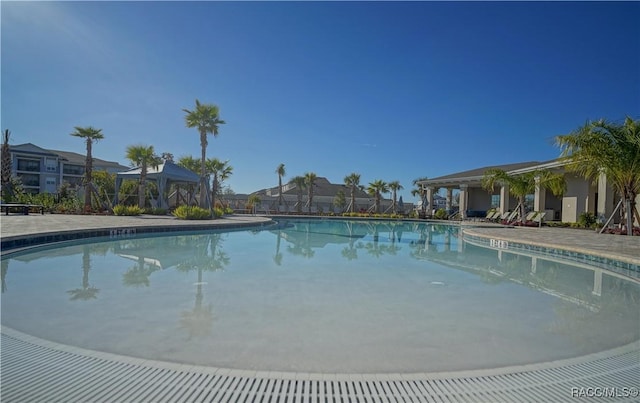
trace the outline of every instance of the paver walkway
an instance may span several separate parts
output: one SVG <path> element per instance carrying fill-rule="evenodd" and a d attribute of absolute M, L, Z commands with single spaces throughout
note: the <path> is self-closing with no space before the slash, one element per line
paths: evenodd
<path fill-rule="evenodd" d="M 587 230 L 567 228 L 543 227 L 542 228 L 489 226 L 475 227 L 473 223 L 463 223 L 465 233 L 502 240 L 524 243 L 550 248 L 564 249 L 581 253 L 596 255 L 640 265 L 640 236 L 629 236 L 606 234 L 600 234 L 592 230 Z"/>

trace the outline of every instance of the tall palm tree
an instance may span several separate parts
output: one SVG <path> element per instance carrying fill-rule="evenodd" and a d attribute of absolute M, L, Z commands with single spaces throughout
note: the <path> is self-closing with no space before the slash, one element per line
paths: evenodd
<path fill-rule="evenodd" d="M 295 177 L 291 179 L 290 183 L 292 183 L 295 185 L 297 196 L 297 213 L 301 214 L 302 204 L 302 198 L 303 192 L 306 187 L 307 182 L 305 177 L 303 176 L 295 176 Z"/>
<path fill-rule="evenodd" d="M 304 177 L 305 179 L 305 185 L 307 186 L 308 196 L 308 212 L 311 213 L 311 209 L 313 201 L 315 182 L 317 178 L 317 175 L 313 172 L 307 172 Z"/>
<path fill-rule="evenodd" d="M 206 204 L 206 193 L 208 189 L 206 175 L 206 150 L 208 143 L 207 134 L 212 134 L 215 138 L 218 134 L 218 126 L 226 123 L 219 116 L 219 109 L 217 105 L 209 104 L 201 104 L 198 99 L 194 100 L 196 105 L 194 110 L 182 109 L 186 113 L 185 120 L 187 128 L 197 128 L 200 135 L 201 154 L 200 187 L 200 206 L 204 208 Z"/>
<path fill-rule="evenodd" d="M 233 171 L 233 167 L 229 165 L 229 161 L 222 161 L 216 158 L 207 159 L 206 164 L 206 172 L 213 175 L 212 188 L 212 205 L 215 206 L 215 199 L 216 195 L 220 192 L 221 183 L 230 177 Z"/>
<path fill-rule="evenodd" d="M 555 196 L 559 196 L 563 194 L 566 187 L 566 183 L 563 175 L 546 170 L 538 170 L 518 175 L 511 175 L 503 170 L 495 168 L 485 171 L 482 181 L 482 186 L 487 190 L 493 191 L 495 184 L 505 184 L 509 186 L 509 191 L 518 201 L 520 222 L 525 220 L 525 199 L 526 195 L 534 193 L 537 185 L 550 190 Z"/>
<path fill-rule="evenodd" d="M 352 173 L 344 177 L 344 184 L 350 188 L 350 198 L 351 196 L 350 210 L 353 214 L 355 207 L 355 200 L 356 192 L 360 185 L 360 174 L 356 173 Z"/>
<path fill-rule="evenodd" d="M 381 195 L 383 193 L 389 193 L 389 188 L 387 183 L 381 180 L 376 180 L 369 183 L 367 191 L 370 195 L 374 196 L 375 205 L 375 209 L 376 213 L 380 213 Z"/>
<path fill-rule="evenodd" d="M 3 137 L 3 141 L 1 151 L 1 178 L 2 198 L 5 203 L 13 196 L 12 182 L 11 180 L 12 174 L 11 159 L 9 141 L 10 136 L 11 132 L 7 129 L 2 132 Z"/>
<path fill-rule="evenodd" d="M 149 166 L 156 168 L 162 163 L 161 158 L 155 154 L 153 146 L 137 145 L 132 145 L 127 147 L 126 152 L 126 158 L 131 161 L 132 165 L 136 166 L 140 166 L 141 169 L 138 190 L 138 205 L 142 210 L 145 206 L 146 180 Z"/>
<path fill-rule="evenodd" d="M 279 164 L 275 172 L 276 172 L 278 176 L 279 188 L 278 205 L 281 206 L 283 198 L 282 193 L 283 189 L 282 186 L 282 179 L 286 174 L 285 166 L 282 162 L 281 164 Z"/>
<path fill-rule="evenodd" d="M 612 123 L 603 119 L 593 122 L 588 122 L 583 126 L 566 135 L 556 136 L 556 144 L 562 149 L 562 156 L 568 163 L 567 168 L 580 174 L 588 179 L 596 180 L 601 174 L 605 174 L 608 181 L 625 202 L 625 210 L 627 234 L 632 235 L 633 215 L 640 223 L 640 215 L 636 206 L 635 200 L 640 191 L 640 120 L 634 120 L 627 116 L 623 124 Z"/>
<path fill-rule="evenodd" d="M 402 185 L 401 185 L 399 181 L 395 180 L 396 181 L 389 182 L 388 185 L 389 190 L 392 192 L 392 210 L 394 214 L 397 213 L 397 191 L 404 189 Z"/>
<path fill-rule="evenodd" d="M 90 211 L 92 207 L 91 193 L 92 179 L 92 148 L 93 142 L 103 139 L 102 129 L 97 129 L 91 126 L 83 127 L 76 126 L 74 132 L 69 134 L 73 136 L 85 139 L 86 145 L 86 153 L 84 181 L 85 193 L 85 211 Z"/>
<path fill-rule="evenodd" d="M 410 191 L 413 197 L 420 197 L 421 201 L 421 209 L 423 217 L 426 214 L 427 204 L 428 203 L 427 198 L 427 193 L 423 186 L 418 183 L 424 181 L 428 179 L 427 177 L 421 177 L 413 180 L 412 184 L 416 187 Z M 434 208 L 431 205 L 430 208 Z"/>

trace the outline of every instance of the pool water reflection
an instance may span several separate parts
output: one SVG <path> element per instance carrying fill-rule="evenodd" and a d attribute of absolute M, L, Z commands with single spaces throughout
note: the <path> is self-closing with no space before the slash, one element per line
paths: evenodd
<path fill-rule="evenodd" d="M 84 348 L 144 358 L 239 369 L 338 373 L 421 372 L 478 369 L 523 364 L 573 357 L 619 346 L 640 339 L 640 288 L 637 281 L 604 270 L 551 258 L 493 249 L 460 240 L 457 226 L 386 221 L 310 220 L 283 220 L 278 227 L 253 231 L 201 232 L 132 237 L 118 240 L 99 240 L 11 255 L 2 260 L 2 325 L 42 338 Z"/>

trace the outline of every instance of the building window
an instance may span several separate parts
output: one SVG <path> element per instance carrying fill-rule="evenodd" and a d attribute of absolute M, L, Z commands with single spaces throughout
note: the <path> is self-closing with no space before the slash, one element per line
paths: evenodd
<path fill-rule="evenodd" d="M 82 177 L 76 177 L 64 176 L 62 180 L 72 186 L 82 185 Z"/>
<path fill-rule="evenodd" d="M 58 164 L 56 159 L 48 158 L 45 159 L 45 163 L 46 171 L 49 172 L 56 172 Z"/>
<path fill-rule="evenodd" d="M 20 171 L 36 172 L 40 172 L 40 161 L 38 160 L 20 159 L 18 159 L 17 164 L 17 170 Z"/>
<path fill-rule="evenodd" d="M 23 174 L 19 176 L 23 185 L 23 186 L 30 187 L 39 187 L 40 185 L 40 177 L 39 175 L 27 174 Z"/>
<path fill-rule="evenodd" d="M 63 174 L 68 175 L 83 175 L 84 173 L 84 166 L 75 165 L 71 165 L 65 164 L 63 167 Z"/>

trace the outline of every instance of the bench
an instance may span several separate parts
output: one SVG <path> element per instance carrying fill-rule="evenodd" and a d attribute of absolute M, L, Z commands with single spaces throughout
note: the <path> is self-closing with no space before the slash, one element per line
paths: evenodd
<path fill-rule="evenodd" d="M 9 215 L 9 210 L 13 208 L 21 211 L 24 215 L 28 215 L 30 210 L 34 209 L 44 215 L 44 206 L 42 205 L 27 204 L 13 203 L 1 203 L 0 208 L 5 211 L 5 215 Z"/>

